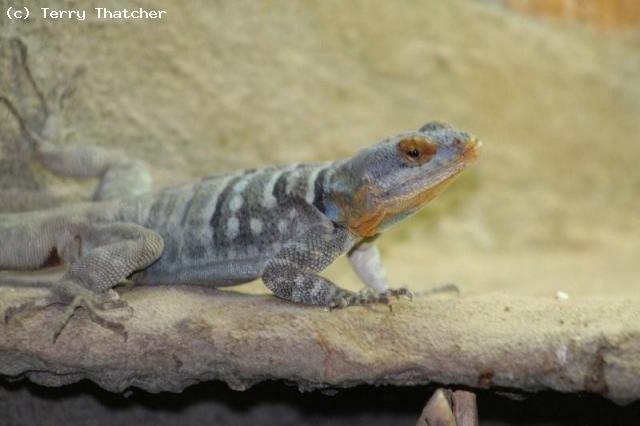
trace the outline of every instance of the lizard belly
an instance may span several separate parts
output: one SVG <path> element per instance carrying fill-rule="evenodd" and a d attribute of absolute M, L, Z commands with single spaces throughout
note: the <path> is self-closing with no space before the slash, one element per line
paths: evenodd
<path fill-rule="evenodd" d="M 132 276 L 133 282 L 147 284 L 193 284 L 217 287 L 234 285 L 248 282 L 260 278 L 268 259 L 264 258 L 224 259 L 215 260 L 202 258 L 202 262 L 178 262 L 167 259 L 163 260 L 162 256 L 158 261 L 146 269 L 137 273 Z"/>

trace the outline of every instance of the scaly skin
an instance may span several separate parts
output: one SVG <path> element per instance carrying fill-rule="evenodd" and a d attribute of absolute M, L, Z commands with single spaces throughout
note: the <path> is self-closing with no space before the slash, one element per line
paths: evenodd
<path fill-rule="evenodd" d="M 39 158 L 52 170 L 66 175 L 103 176 L 93 201 L 48 210 L 0 216 L 0 270 L 33 270 L 65 262 L 70 267 L 60 282 L 51 283 L 51 295 L 9 310 L 7 318 L 25 309 L 42 308 L 54 303 L 68 304 L 69 310 L 55 330 L 54 339 L 61 332 L 76 307 L 85 307 L 97 323 L 124 334 L 121 321 L 110 318 L 109 311 L 128 309 L 111 289 L 128 277 L 136 283 L 187 284 L 218 286 L 238 284 L 260 278 L 276 296 L 295 303 L 335 307 L 373 303 L 388 303 L 390 297 L 409 293 L 404 289 L 390 290 L 373 239 L 393 224 L 416 212 L 445 188 L 476 156 L 480 143 L 472 136 L 440 123 L 428 123 L 419 130 L 399 134 L 361 151 L 351 158 L 320 164 L 300 164 L 234 172 L 202 179 L 194 183 L 153 192 L 144 192 L 150 183 L 146 169 L 136 167 L 137 163 L 94 147 L 78 149 L 60 148 L 56 129 L 49 125 L 46 131 L 31 128 L 8 99 L 3 98 L 21 124 L 25 138 L 34 145 Z M 369 288 L 359 293 L 354 293 L 340 288 L 318 274 L 342 254 L 348 254 L 354 269 Z"/>

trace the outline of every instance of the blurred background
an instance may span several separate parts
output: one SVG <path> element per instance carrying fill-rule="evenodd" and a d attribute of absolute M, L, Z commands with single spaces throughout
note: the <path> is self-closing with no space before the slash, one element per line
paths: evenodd
<path fill-rule="evenodd" d="M 392 134 L 417 128 L 429 120 L 441 120 L 477 135 L 485 143 L 481 158 L 438 199 L 413 218 L 395 227 L 379 240 L 392 283 L 418 290 L 455 281 L 466 295 L 491 291 L 553 297 L 559 289 L 572 296 L 625 297 L 638 292 L 640 229 L 640 3 L 633 0 L 542 0 L 354 1 L 183 2 L 138 0 L 135 7 L 168 11 L 160 21 L 46 20 L 34 15 L 27 21 L 0 20 L 0 37 L 21 36 L 29 46 L 34 77 L 45 87 L 51 87 L 82 64 L 88 69 L 64 115 L 68 143 L 93 143 L 118 148 L 151 164 L 158 187 L 233 169 L 297 161 L 321 161 L 347 156 Z M 34 186 L 75 186 L 36 168 L 19 170 Z M 355 277 L 342 259 L 327 274 L 346 287 L 358 287 Z M 91 3 L 49 2 L 59 9 L 92 8 Z M 242 286 L 241 291 L 267 292 L 261 284 Z M 111 1 L 110 9 L 133 7 L 128 1 Z M 17 149 L 4 149 L 5 169 L 10 162 Z M 16 127 L 3 111 L 4 132 Z M 0 76 L 4 88 L 12 86 L 10 72 Z M 91 193 L 85 186 L 77 186 L 80 198 Z M 0 0 L 4 10 L 11 2 Z"/>

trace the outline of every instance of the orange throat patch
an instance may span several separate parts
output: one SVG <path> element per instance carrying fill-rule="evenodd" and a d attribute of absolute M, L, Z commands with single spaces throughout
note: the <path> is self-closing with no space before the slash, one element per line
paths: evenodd
<path fill-rule="evenodd" d="M 408 211 L 416 210 L 435 198 L 445 189 L 448 187 L 453 180 L 462 171 L 460 170 L 432 187 L 425 190 L 403 196 L 395 200 L 387 201 L 382 200 L 374 205 L 367 208 L 365 203 L 367 195 L 376 194 L 381 193 L 380 188 L 372 184 L 364 185 L 356 194 L 351 205 L 348 206 L 340 202 L 340 206 L 347 216 L 349 227 L 362 237 L 370 237 L 379 233 L 380 225 L 388 219 Z"/>

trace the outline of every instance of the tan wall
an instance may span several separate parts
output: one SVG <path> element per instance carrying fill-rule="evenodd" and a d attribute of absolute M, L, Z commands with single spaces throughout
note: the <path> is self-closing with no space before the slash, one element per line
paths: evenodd
<path fill-rule="evenodd" d="M 507 4 L 519 11 L 536 15 L 589 23 L 599 28 L 606 29 L 626 29 L 635 27 L 640 28 L 640 1 L 636 0 L 507 0 Z"/>

